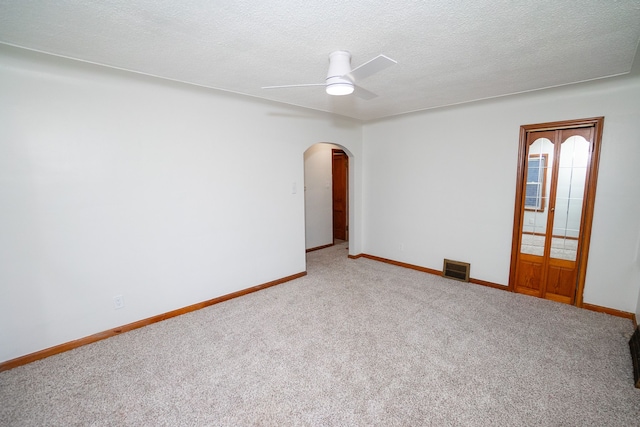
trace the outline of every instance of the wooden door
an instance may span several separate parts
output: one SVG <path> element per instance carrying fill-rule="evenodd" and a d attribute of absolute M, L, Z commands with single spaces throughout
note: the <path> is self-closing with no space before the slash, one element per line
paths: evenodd
<path fill-rule="evenodd" d="M 334 149 L 332 152 L 332 188 L 333 210 L 333 238 L 340 240 L 348 240 L 348 157 L 344 151 Z"/>
<path fill-rule="evenodd" d="M 569 304 L 581 305 L 591 228 L 603 117 L 576 121 L 524 126 L 521 130 L 521 140 L 513 241 L 510 286 L 514 291 Z"/>

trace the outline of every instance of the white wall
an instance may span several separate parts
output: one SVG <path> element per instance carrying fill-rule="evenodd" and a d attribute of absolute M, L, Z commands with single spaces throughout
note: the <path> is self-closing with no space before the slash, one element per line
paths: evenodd
<path fill-rule="evenodd" d="M 605 116 L 599 178 L 595 206 L 591 247 L 584 294 L 584 302 L 630 312 L 636 312 L 640 277 L 635 260 L 637 237 L 640 231 L 640 77 L 623 77 L 400 116 L 364 125 L 363 252 L 370 254 L 440 270 L 444 258 L 471 262 L 471 277 L 504 285 L 508 284 L 519 134 L 520 125 L 601 116 Z"/>
<path fill-rule="evenodd" d="M 302 109 L 166 81 L 7 47 L 0 48 L 0 362 L 148 317 L 304 271 L 305 255 L 303 152 L 319 140 L 335 142 L 355 153 L 356 187 L 360 189 L 361 125 L 356 122 Z M 123 294 L 126 308 L 114 311 L 112 297 Z M 360 228 L 355 229 L 353 252 L 359 251 Z M 360 200 L 354 200 L 354 214 L 361 211 Z"/>
<path fill-rule="evenodd" d="M 519 125 L 605 115 L 605 125 L 585 302 L 632 312 L 639 310 L 640 273 L 636 253 L 640 219 L 640 79 L 622 78 L 403 116 L 368 124 L 251 98 L 189 86 L 0 46 L 0 362 L 85 336 L 305 270 L 304 153 L 313 143 L 330 141 L 346 148 L 350 155 L 350 254 L 367 253 L 440 270 L 443 257 L 472 262 L 472 277 L 507 285 L 508 278 Z M 114 311 L 112 297 L 123 294 L 126 308 Z"/>
<path fill-rule="evenodd" d="M 305 213 L 305 236 L 307 249 L 319 247 L 333 243 L 332 172 L 332 149 L 342 149 L 335 144 L 319 143 L 309 148 L 304 154 Z"/>

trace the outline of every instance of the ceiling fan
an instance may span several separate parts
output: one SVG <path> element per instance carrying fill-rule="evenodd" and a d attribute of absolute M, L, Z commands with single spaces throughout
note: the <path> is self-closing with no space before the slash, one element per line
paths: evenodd
<path fill-rule="evenodd" d="M 325 86 L 327 94 L 332 95 L 348 95 L 352 93 L 360 98 L 368 100 L 378 96 L 356 84 L 360 80 L 364 79 L 397 63 L 398 62 L 383 55 L 380 55 L 351 70 L 351 54 L 347 51 L 335 51 L 329 55 L 329 68 L 325 83 L 298 84 L 290 85 L 270 86 L 262 87 L 262 89 L 273 89 L 314 86 Z"/>

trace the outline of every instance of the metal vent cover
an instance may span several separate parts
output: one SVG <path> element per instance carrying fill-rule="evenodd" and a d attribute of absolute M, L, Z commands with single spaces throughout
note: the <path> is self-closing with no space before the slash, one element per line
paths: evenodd
<path fill-rule="evenodd" d="M 470 264 L 462 262 L 444 259 L 444 263 L 442 276 L 444 277 L 462 281 L 469 282 Z"/>

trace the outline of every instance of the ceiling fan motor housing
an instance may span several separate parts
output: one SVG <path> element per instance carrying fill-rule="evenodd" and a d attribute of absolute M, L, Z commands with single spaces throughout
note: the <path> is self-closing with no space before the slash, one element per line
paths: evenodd
<path fill-rule="evenodd" d="M 351 72 L 351 54 L 346 51 L 335 51 L 329 55 L 329 68 L 326 80 L 326 92 L 331 95 L 346 95 L 351 94 L 354 90 L 354 83 L 345 76 Z"/>

